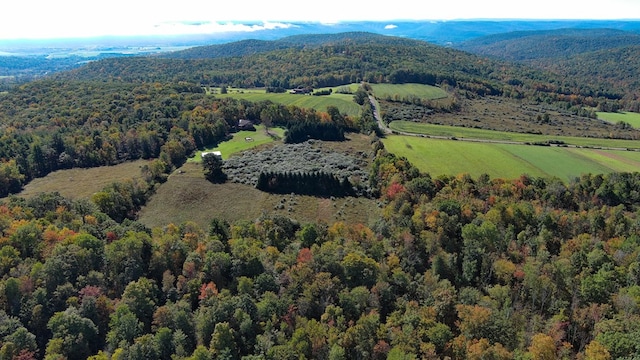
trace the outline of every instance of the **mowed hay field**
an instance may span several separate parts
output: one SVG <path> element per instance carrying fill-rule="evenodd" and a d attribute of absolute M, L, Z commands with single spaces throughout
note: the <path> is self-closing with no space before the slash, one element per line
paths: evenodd
<path fill-rule="evenodd" d="M 597 117 L 608 122 L 614 123 L 625 122 L 629 124 L 632 128 L 640 129 L 640 113 L 628 112 L 613 113 L 605 112 L 597 112 Z"/>
<path fill-rule="evenodd" d="M 442 99 L 448 97 L 448 93 L 439 87 L 421 84 L 405 83 L 407 84 L 370 84 L 374 94 L 378 98 L 392 98 L 397 97 L 401 99 L 403 98 L 412 97 L 424 99 L 429 99 L 433 100 L 438 99 Z"/>
<path fill-rule="evenodd" d="M 233 223 L 239 220 L 255 220 L 264 214 L 271 215 L 276 214 L 292 218 L 303 224 L 309 222 L 320 222 L 332 224 L 338 221 L 368 224 L 380 214 L 375 200 L 349 197 L 335 199 L 296 195 L 280 195 L 263 192 L 250 186 L 232 183 L 214 184 L 207 181 L 203 174 L 201 164 L 192 162 L 184 165 L 179 171 L 170 175 L 166 183 L 162 184 L 139 214 L 139 221 L 150 227 L 164 226 L 169 223 L 178 224 L 187 221 L 193 221 L 206 228 L 213 218 L 221 218 Z"/>
<path fill-rule="evenodd" d="M 545 135 L 500 131 L 488 130 L 457 126 L 438 125 L 406 121 L 393 121 L 388 125 L 391 129 L 399 132 L 421 134 L 434 136 L 464 138 L 488 140 L 500 141 L 523 142 L 544 142 L 552 140 L 557 141 L 561 141 L 567 144 L 589 147 L 604 147 L 626 149 L 636 149 L 640 148 L 640 141 L 636 140 L 614 139 L 583 137 Z"/>
<path fill-rule="evenodd" d="M 338 108 L 341 113 L 352 116 L 356 116 L 360 114 L 360 106 L 353 101 L 353 95 L 349 94 L 339 94 L 334 92 L 330 95 L 317 96 L 285 93 L 274 93 L 258 92 L 255 90 L 250 92 L 232 92 L 225 94 L 216 94 L 215 97 L 230 97 L 238 99 L 243 99 L 254 102 L 269 100 L 276 103 L 288 106 L 293 105 L 302 108 L 312 108 L 318 111 L 326 111 L 328 106 L 334 106 Z"/>
<path fill-rule="evenodd" d="M 141 168 L 149 162 L 146 160 L 138 160 L 115 165 L 84 169 L 80 168 L 61 170 L 51 173 L 44 177 L 35 179 L 25 186 L 23 190 L 16 196 L 30 197 L 43 192 L 58 192 L 63 196 L 72 199 L 89 198 L 95 193 L 114 182 L 120 182 L 141 176 Z"/>
<path fill-rule="evenodd" d="M 563 180 L 568 180 L 585 173 L 600 173 L 640 171 L 640 152 L 593 149 L 535 146 L 489 143 L 479 143 L 425 138 L 410 136 L 393 135 L 382 140 L 387 150 L 399 156 L 404 156 L 421 170 L 435 176 L 442 174 L 453 175 L 467 173 L 475 177 L 485 173 L 495 178 L 515 178 L 523 174 L 534 176 L 556 176 Z"/>

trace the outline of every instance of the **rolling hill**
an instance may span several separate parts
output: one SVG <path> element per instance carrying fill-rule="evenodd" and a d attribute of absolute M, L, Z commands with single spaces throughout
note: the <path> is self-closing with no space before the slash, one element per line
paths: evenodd
<path fill-rule="evenodd" d="M 617 104 L 599 103 L 602 111 L 615 111 L 622 108 L 631 111 L 640 111 L 640 107 L 637 101 L 639 97 L 638 89 L 640 85 L 635 75 L 640 71 L 640 35 L 636 32 L 611 29 L 558 29 L 560 30 L 513 32 L 482 37 L 461 43 L 456 48 L 483 56 L 524 64 L 540 70 L 547 71 L 566 79 L 563 85 L 554 90 L 562 93 L 569 94 L 579 87 L 585 89 L 580 92 L 587 97 L 606 97 L 610 99 L 625 99 Z"/>
<path fill-rule="evenodd" d="M 466 41 L 455 46 L 458 49 L 476 54 L 505 60 L 525 62 L 533 60 L 552 59 L 567 59 L 581 54 L 630 46 L 640 45 L 640 34 L 633 32 L 610 29 L 558 29 L 543 31 L 526 31 L 510 32 L 482 37 Z"/>
<path fill-rule="evenodd" d="M 56 76 L 63 80 L 90 80 L 140 82 L 172 81 L 193 83 L 206 86 L 230 85 L 236 87 L 274 87 L 293 88 L 299 86 L 326 87 L 364 81 L 375 83 L 383 82 L 398 83 L 414 82 L 433 85 L 445 82 L 481 94 L 500 94 L 508 81 L 517 78 L 519 83 L 531 83 L 533 78 L 543 78 L 555 83 L 563 81 L 550 74 L 538 74 L 522 67 L 480 57 L 461 51 L 431 44 L 423 41 L 365 33 L 346 33 L 348 34 L 303 36 L 290 38 L 290 43 L 278 41 L 268 43 L 256 42 L 245 42 L 191 49 L 182 53 L 181 59 L 147 58 L 111 59 L 90 63 L 79 69 Z M 229 53 L 246 54 L 247 56 L 219 57 Z M 299 43 L 310 43 L 318 45 L 300 48 Z M 267 52 L 269 47 L 277 48 L 282 46 L 286 47 Z"/>

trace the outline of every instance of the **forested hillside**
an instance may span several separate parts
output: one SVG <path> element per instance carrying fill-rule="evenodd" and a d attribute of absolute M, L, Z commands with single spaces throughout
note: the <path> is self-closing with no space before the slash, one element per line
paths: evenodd
<path fill-rule="evenodd" d="M 370 42 L 379 43 L 398 43 L 398 38 L 380 35 L 364 32 L 344 32 L 346 33 L 328 34 L 309 34 L 288 36 L 277 40 L 259 40 L 253 39 L 206 46 L 199 46 L 184 50 L 159 55 L 159 57 L 177 59 L 207 59 L 223 57 L 231 57 L 244 56 L 291 48 L 299 49 L 324 46 L 338 43 L 351 42 L 354 44 L 361 44 Z M 390 41 L 384 41 L 388 39 L 393 39 Z M 411 39 L 407 41 L 414 43 Z"/>
<path fill-rule="evenodd" d="M 603 354 L 605 359 L 632 356 L 638 349 L 640 275 L 637 255 L 640 250 L 638 210 L 638 174 L 587 175 L 568 185 L 554 179 L 522 177 L 511 181 L 463 176 L 431 178 L 380 148 L 372 170 L 372 185 L 380 191 L 384 215 L 371 226 L 348 224 L 299 224 L 283 217 L 264 216 L 230 225 L 214 218 L 207 229 L 188 222 L 151 230 L 132 222 L 116 223 L 89 201 L 71 201 L 46 193 L 28 200 L 13 198 L 0 206 L 0 320 L 0 354 L 5 357 L 82 359 L 95 354 L 94 359 L 122 358 L 141 359 L 223 358 L 296 359 L 302 358 L 363 359 L 393 357 L 466 359 L 487 356 L 497 359 L 525 357 L 569 358 L 578 355 Z"/>
<path fill-rule="evenodd" d="M 603 102 L 599 103 L 603 111 L 615 111 L 621 108 L 633 111 L 639 111 L 637 100 L 639 96 L 638 91 L 639 85 L 636 74 L 640 68 L 640 33 L 608 29 L 560 29 L 562 30 L 517 32 L 494 35 L 475 39 L 459 44 L 456 48 L 480 55 L 526 64 L 571 80 L 574 85 L 567 85 L 573 88 L 582 84 L 592 89 L 597 89 L 611 99 L 625 99 L 621 102 Z"/>
<path fill-rule="evenodd" d="M 640 71 L 640 45 L 635 45 L 586 53 L 561 61 L 542 61 L 535 65 L 563 76 L 568 77 L 606 89 L 613 89 L 613 93 L 622 100 L 618 102 L 604 102 L 601 107 L 603 111 L 616 111 L 622 109 L 636 112 L 640 111 L 638 100 L 640 96 L 640 80 L 637 75 Z"/>
<path fill-rule="evenodd" d="M 60 75 L 62 79 L 95 79 L 151 82 L 156 81 L 185 81 L 206 86 L 228 85 L 238 87 L 273 87 L 294 88 L 300 86 L 324 87 L 342 85 L 361 81 L 402 83 L 414 80 L 421 83 L 438 84 L 446 81 L 453 85 L 469 83 L 470 88 L 478 87 L 480 91 L 493 92 L 490 82 L 502 79 L 498 74 L 491 75 L 499 65 L 495 62 L 481 60 L 475 56 L 420 41 L 360 33 L 356 40 L 345 39 L 324 45 L 312 46 L 302 49 L 296 47 L 255 54 L 250 56 L 210 59 L 206 55 L 218 56 L 214 48 L 202 48 L 202 54 L 186 59 L 159 59 L 155 58 L 115 59 L 92 63 L 78 70 Z"/>
<path fill-rule="evenodd" d="M 495 58 L 513 61 L 522 61 L 546 59 L 567 59 L 580 54 L 635 45 L 640 45 L 640 33 L 610 29 L 557 29 L 559 30 L 510 32 L 473 39 L 454 46 L 458 49 L 481 55 L 490 56 Z"/>
<path fill-rule="evenodd" d="M 335 86 L 362 81 L 374 83 L 402 83 L 411 82 L 452 86 L 476 95 L 499 95 L 518 98 L 528 98 L 538 101 L 542 98 L 547 102 L 593 107 L 625 97 L 624 90 L 604 82 L 583 77 L 577 78 L 502 61 L 492 60 L 449 48 L 432 45 L 422 41 L 362 33 L 350 33 L 342 36 L 332 35 L 324 46 L 319 37 L 312 43 L 317 45 L 301 48 L 297 46 L 245 56 L 220 58 L 219 46 L 192 49 L 182 54 L 189 59 L 134 58 L 130 59 L 112 59 L 91 63 L 81 69 L 59 75 L 61 79 L 99 79 L 113 81 L 142 82 L 182 81 L 204 86 L 265 87 L 282 88 Z M 624 103 L 625 107 L 637 106 L 636 99 L 627 97 L 629 103 Z M 242 44 L 220 45 L 234 54 L 233 48 Z"/>

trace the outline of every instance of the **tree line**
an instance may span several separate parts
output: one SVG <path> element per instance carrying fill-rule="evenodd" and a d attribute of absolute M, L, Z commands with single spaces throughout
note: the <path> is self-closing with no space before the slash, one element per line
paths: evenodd
<path fill-rule="evenodd" d="M 263 191 L 282 194 L 286 194 L 291 193 L 324 197 L 337 196 L 343 197 L 344 196 L 354 195 L 354 190 L 352 185 L 346 177 L 341 180 L 332 174 L 324 172 L 315 172 L 311 173 L 305 172 L 295 172 L 291 173 L 273 172 L 266 171 L 259 174 L 256 188 Z"/>

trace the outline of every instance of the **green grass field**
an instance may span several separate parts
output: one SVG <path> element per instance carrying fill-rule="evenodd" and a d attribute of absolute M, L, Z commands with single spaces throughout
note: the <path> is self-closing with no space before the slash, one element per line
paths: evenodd
<path fill-rule="evenodd" d="M 70 199 L 89 198 L 95 193 L 114 182 L 120 182 L 141 176 L 141 168 L 150 161 L 147 160 L 138 160 L 111 166 L 105 166 L 93 168 L 78 168 L 55 171 L 42 178 L 37 178 L 28 183 L 18 195 L 27 198 L 43 192 L 58 192 L 62 195 Z"/>
<path fill-rule="evenodd" d="M 413 96 L 419 98 L 432 100 L 445 98 L 448 96 L 447 92 L 438 87 L 428 85 L 407 83 L 409 84 L 370 84 L 376 97 L 381 99 L 388 98 L 392 98 L 397 95 L 400 98 L 405 98 Z"/>
<path fill-rule="evenodd" d="M 627 123 L 634 128 L 640 128 L 640 113 L 628 112 L 615 113 L 603 112 L 597 112 L 597 117 L 608 122 L 613 123 L 617 123 L 622 121 Z"/>
<path fill-rule="evenodd" d="M 634 140 L 625 140 L 577 137 L 540 135 L 497 131 L 451 126 L 429 124 L 406 121 L 393 121 L 388 126 L 393 130 L 426 135 L 489 140 L 502 141 L 527 142 L 543 142 L 551 140 L 563 141 L 567 144 L 588 147 L 596 147 L 625 148 L 640 149 L 640 141 Z"/>
<path fill-rule="evenodd" d="M 226 94 L 215 94 L 216 97 L 230 97 L 238 99 L 243 99 L 255 102 L 269 100 L 282 105 L 293 105 L 302 108 L 312 108 L 318 111 L 326 111 L 328 106 L 334 106 L 338 108 L 341 113 L 353 116 L 359 115 L 360 111 L 360 106 L 353 101 L 353 95 L 349 94 L 339 94 L 334 92 L 333 94 L 324 96 L 297 95 L 286 93 L 267 93 L 263 90 L 246 90 L 232 89 Z"/>
<path fill-rule="evenodd" d="M 465 173 L 475 176 L 486 173 L 495 178 L 514 178 L 526 173 L 533 176 L 557 176 L 565 181 L 585 173 L 600 173 L 640 171 L 640 152 L 571 148 L 465 142 L 394 135 L 382 140 L 388 151 L 400 156 L 404 156 L 421 170 L 435 176 L 442 174 L 453 175 Z"/>
<path fill-rule="evenodd" d="M 227 159 L 232 155 L 239 152 L 276 141 L 276 138 L 283 139 L 285 130 L 281 128 L 270 128 L 269 133 L 276 136 L 268 136 L 262 125 L 256 126 L 256 131 L 241 131 L 234 133 L 232 139 L 221 143 L 216 147 L 196 152 L 195 156 L 191 157 L 186 161 L 191 162 L 199 162 L 202 160 L 201 156 L 202 152 L 219 151 L 222 153 L 222 158 Z M 251 138 L 251 140 L 247 142 L 246 138 Z"/>

